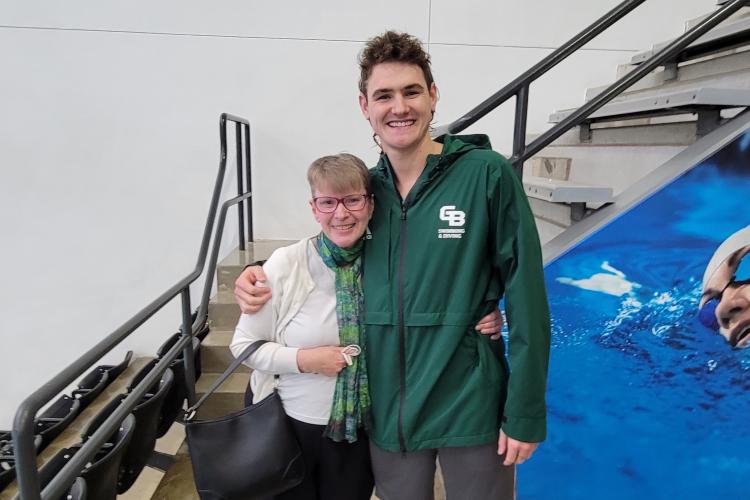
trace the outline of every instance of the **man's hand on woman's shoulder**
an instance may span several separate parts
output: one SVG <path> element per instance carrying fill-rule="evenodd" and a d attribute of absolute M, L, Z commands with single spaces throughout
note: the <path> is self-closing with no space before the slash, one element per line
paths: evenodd
<path fill-rule="evenodd" d="M 242 312 L 246 314 L 251 314 L 257 312 L 264 304 L 270 300 L 272 294 L 271 289 L 264 285 L 267 278 L 261 266 L 251 266 L 244 269 L 235 282 L 235 287 L 234 292 L 235 298 Z"/>

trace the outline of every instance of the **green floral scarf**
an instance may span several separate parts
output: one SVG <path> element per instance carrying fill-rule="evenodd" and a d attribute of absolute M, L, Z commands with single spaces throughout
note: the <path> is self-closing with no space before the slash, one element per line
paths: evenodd
<path fill-rule="evenodd" d="M 370 399 L 367 375 L 364 330 L 362 318 L 364 308 L 363 299 L 361 252 L 364 244 L 362 240 L 352 247 L 347 249 L 339 248 L 321 232 L 314 241 L 315 247 L 325 264 L 335 272 L 336 309 L 340 343 L 344 346 L 355 344 L 361 347 L 361 353 L 357 356 L 352 357 L 352 365 L 344 367 L 337 377 L 329 422 L 323 435 L 335 441 L 355 442 L 357 438 L 357 429 L 363 426 L 369 429 L 371 416 L 370 411 Z"/>

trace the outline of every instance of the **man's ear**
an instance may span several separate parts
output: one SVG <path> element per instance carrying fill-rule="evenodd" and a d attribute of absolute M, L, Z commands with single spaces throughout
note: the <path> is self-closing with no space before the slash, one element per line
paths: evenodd
<path fill-rule="evenodd" d="M 430 86 L 429 95 L 430 93 L 431 104 L 431 108 L 433 112 L 435 111 L 438 98 L 438 91 L 435 83 L 433 82 Z"/>
<path fill-rule="evenodd" d="M 359 96 L 359 105 L 364 117 L 368 120 L 369 120 L 369 104 L 367 98 L 364 94 L 360 93 Z"/>

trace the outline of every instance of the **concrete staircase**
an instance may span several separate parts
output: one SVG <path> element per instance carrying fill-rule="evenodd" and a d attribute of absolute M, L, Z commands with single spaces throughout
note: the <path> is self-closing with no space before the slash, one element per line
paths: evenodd
<path fill-rule="evenodd" d="M 236 249 L 218 264 L 216 273 L 217 285 L 217 294 L 210 300 L 208 311 L 210 332 L 201 343 L 202 375 L 196 384 L 196 394 L 199 399 L 233 360 L 229 347 L 235 326 L 240 315 L 239 306 L 235 303 L 233 294 L 234 282 L 246 265 L 254 261 L 267 259 L 275 249 L 293 243 L 287 240 L 265 240 L 248 244 L 247 250 L 243 251 Z M 174 463 L 159 480 L 151 495 L 138 497 L 165 500 L 198 500 L 187 446 L 184 442 L 184 427 L 180 424 L 175 424 L 181 437 L 180 445 L 174 455 Z M 199 411 L 198 418 L 203 419 L 219 417 L 236 411 L 244 407 L 244 393 L 248 383 L 250 374 L 249 370 L 243 366 L 233 373 L 206 402 Z"/>
<path fill-rule="evenodd" d="M 699 138 L 725 123 L 750 105 L 750 8 L 745 7 L 710 32 L 699 39 L 674 59 L 651 73 L 592 115 L 584 124 L 566 133 L 525 164 L 524 182 L 543 244 L 612 200 L 623 191 L 692 144 Z M 661 42 L 617 67 L 616 78 L 620 78 L 670 42 Z M 552 112 L 549 123 L 557 123 L 576 110 L 571 109 Z M 587 102 L 605 89 L 607 85 L 587 89 L 585 96 Z M 686 22 L 687 31 L 703 18 Z M 607 199 L 602 187 L 611 189 L 611 198 Z M 527 144 L 539 135 L 528 134 Z"/>

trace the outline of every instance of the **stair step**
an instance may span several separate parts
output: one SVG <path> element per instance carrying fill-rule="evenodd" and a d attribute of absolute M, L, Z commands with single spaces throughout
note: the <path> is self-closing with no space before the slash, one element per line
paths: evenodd
<path fill-rule="evenodd" d="M 534 198 L 554 203 L 610 203 L 613 199 L 613 191 L 611 187 L 595 186 L 578 182 L 530 176 L 525 176 L 523 180 L 524 188 L 528 197 Z"/>
<path fill-rule="evenodd" d="M 146 466 L 142 470 L 133 484 L 125 493 L 117 495 L 117 500 L 140 500 L 152 498 L 155 493 L 158 489 L 165 475 L 163 471 Z"/>
<path fill-rule="evenodd" d="M 616 100 L 624 98 L 635 92 L 650 89 L 664 85 L 674 85 L 675 83 L 702 80 L 725 81 L 729 79 L 734 80 L 734 85 L 739 86 L 737 82 L 747 78 L 748 68 L 750 68 L 750 50 L 742 49 L 733 49 L 703 60 L 699 60 L 679 64 L 676 74 L 662 69 L 655 71 L 645 76 L 620 95 Z M 585 94 L 585 100 L 589 101 L 606 89 L 610 85 L 604 85 L 588 88 Z M 620 78 L 637 66 L 631 64 L 619 65 L 616 78 Z M 741 73 L 745 76 L 735 75 L 736 71 Z"/>
<path fill-rule="evenodd" d="M 529 204 L 535 219 L 549 223 L 561 228 L 565 228 L 569 227 L 575 222 L 572 216 L 572 209 L 571 205 L 562 203 L 554 203 L 536 198 L 528 197 Z"/>
<path fill-rule="evenodd" d="M 544 149 L 541 154 L 545 156 L 560 157 L 567 157 L 572 159 L 571 171 L 569 180 L 574 183 L 612 187 L 614 197 L 644 176 L 673 157 L 684 149 L 685 145 L 626 145 L 615 147 L 604 145 L 573 145 L 554 145 Z"/>
<path fill-rule="evenodd" d="M 730 22 L 736 19 L 750 15 L 750 7 L 741 7 L 738 11 L 734 13 L 725 20 L 724 23 Z M 698 24 L 706 18 L 712 14 L 708 13 L 686 21 L 685 24 L 685 31 L 687 31 L 693 27 Z M 721 6 L 729 2 L 731 0 L 717 0 L 716 3 L 717 6 Z"/>
<path fill-rule="evenodd" d="M 624 99 L 610 102 L 589 116 L 589 120 L 642 116 L 650 114 L 672 114 L 692 112 L 700 108 L 722 108 L 750 106 L 750 90 L 718 88 L 693 86 L 686 88 L 669 91 L 661 89 L 649 94 L 628 96 Z M 550 123 L 559 123 L 577 110 L 576 108 L 552 113 L 549 119 Z"/>
<path fill-rule="evenodd" d="M 151 500 L 200 500 L 195 485 L 191 461 L 188 453 L 178 453 L 175 458 L 175 463 L 171 466 L 162 479 L 158 487 L 151 497 Z"/>
<path fill-rule="evenodd" d="M 250 374 L 234 372 L 227 379 L 208 399 L 200 408 L 197 415 L 197 419 L 205 419 L 221 417 L 237 411 L 244 408 L 244 396 L 249 380 Z M 219 373 L 203 373 L 201 377 L 196 383 L 196 396 L 200 399 L 221 374 Z"/>
<path fill-rule="evenodd" d="M 557 158 L 541 156 L 535 156 L 527 161 L 525 164 L 526 171 L 530 171 L 532 176 L 556 179 L 561 180 L 567 180 L 570 174 L 571 162 L 571 158 Z"/>
<path fill-rule="evenodd" d="M 678 55 L 675 60 L 684 60 L 704 55 L 713 52 L 726 49 L 739 44 L 746 44 L 750 33 L 750 18 L 746 17 L 741 17 L 727 20 L 696 40 L 685 49 L 682 54 Z M 674 40 L 670 40 L 654 44 L 650 50 L 645 51 L 635 54 L 631 59 L 632 64 L 639 64 L 645 62 L 655 54 L 670 44 Z"/>
<path fill-rule="evenodd" d="M 239 307 L 236 303 L 220 302 L 215 300 L 215 298 L 209 302 L 208 309 L 210 328 L 220 330 L 234 330 L 241 313 Z"/>
<path fill-rule="evenodd" d="M 659 146 L 687 146 L 696 141 L 696 123 L 694 119 L 688 122 L 683 121 L 674 123 L 668 122 L 676 116 L 664 117 L 643 118 L 624 121 L 591 124 L 591 140 L 584 143 L 581 141 L 579 128 L 571 129 L 554 141 L 549 147 L 562 146 Z M 540 134 L 527 134 L 527 144 L 537 138 Z M 545 157 L 554 155 L 545 149 L 539 154 Z M 565 154 L 560 151 L 554 154 Z"/>
<path fill-rule="evenodd" d="M 201 344 L 202 367 L 204 372 L 215 373 L 223 372 L 231 363 L 235 359 L 228 347 L 235 331 L 229 330 L 212 330 Z M 237 368 L 236 373 L 245 373 L 249 372 L 249 368 L 243 365 Z"/>

